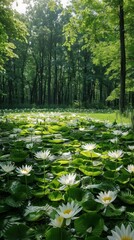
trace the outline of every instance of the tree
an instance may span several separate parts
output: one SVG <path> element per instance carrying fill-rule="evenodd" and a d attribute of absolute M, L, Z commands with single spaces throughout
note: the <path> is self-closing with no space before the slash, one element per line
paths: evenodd
<path fill-rule="evenodd" d="M 12 58 L 17 57 L 17 56 L 14 51 L 15 48 L 14 39 L 21 40 L 26 40 L 26 38 L 25 38 L 27 33 L 25 25 L 20 21 L 13 11 L 11 7 L 13 0 L 1 0 L 0 5 L 0 33 L 1 31 L 0 38 L 0 69 L 1 71 L 4 67 L 4 63 L 9 59 Z"/>
<path fill-rule="evenodd" d="M 65 26 L 66 42 L 67 46 L 73 46 L 74 42 L 78 41 L 78 36 L 80 32 L 83 40 L 83 48 L 89 49 L 92 53 L 93 59 L 93 63 L 100 66 L 105 68 L 105 74 L 109 77 L 106 79 L 112 80 L 113 84 L 115 82 L 117 83 L 112 85 L 116 85 L 116 87 L 120 88 L 119 95 L 115 95 L 119 99 L 120 97 L 120 110 L 123 112 L 125 108 L 125 95 L 126 69 L 129 65 L 127 60 L 126 62 L 125 52 L 126 50 L 128 55 L 128 46 L 125 46 L 125 36 L 130 43 L 131 36 L 131 31 L 124 35 L 125 28 L 129 30 L 130 18 L 132 21 L 132 15 L 129 14 L 132 9 L 132 5 L 131 1 L 124 0 L 125 4 L 123 6 L 123 1 L 117 0 L 105 0 L 101 1 L 97 0 L 93 1 L 83 0 L 85 1 L 77 0 L 79 1 L 72 0 L 72 9 L 73 13 L 68 24 Z M 129 70 L 132 74 L 132 70 L 129 66 Z M 132 85 L 132 79 L 131 81 L 129 77 L 129 81 Z M 123 15 L 125 10 L 125 16 Z M 129 24 L 127 23 L 129 18 Z M 126 21 L 124 22 L 124 17 Z M 132 48 L 132 41 L 131 46 Z"/>
<path fill-rule="evenodd" d="M 126 105 L 125 102 L 125 98 L 126 92 L 125 94 L 126 77 L 126 57 L 125 40 L 125 34 L 124 17 L 124 1 L 122 0 L 120 0 L 119 5 L 119 16 L 120 22 L 119 20 L 120 26 L 120 49 L 121 55 L 120 60 L 121 58 L 121 62 L 120 65 L 121 63 L 120 69 L 121 67 L 120 74 L 120 112 L 123 113 L 125 109 Z"/>

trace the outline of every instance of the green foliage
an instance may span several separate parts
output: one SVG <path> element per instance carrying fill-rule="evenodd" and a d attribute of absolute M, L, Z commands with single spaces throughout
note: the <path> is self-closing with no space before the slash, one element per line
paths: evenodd
<path fill-rule="evenodd" d="M 49 230 L 46 232 L 46 240 L 54 240 L 52 239 L 58 240 L 62 240 L 62 239 L 66 240 L 70 240 L 70 237 L 67 231 L 63 229 L 54 228 Z"/>
<path fill-rule="evenodd" d="M 11 7 L 12 0 L 8 1 L 2 1 L 0 5 L 0 13 L 1 11 L 0 20 L 0 30 L 1 34 L 0 39 L 0 70 L 2 70 L 6 61 L 13 58 L 18 57 L 15 52 L 14 50 L 16 47 L 14 43 L 14 40 L 22 41 L 26 41 L 26 36 L 27 32 L 25 24 L 21 21 L 19 19 L 13 12 L 12 8 Z"/>
<path fill-rule="evenodd" d="M 59 201 L 64 199 L 62 193 L 59 191 L 55 191 L 51 192 L 48 196 L 48 198 L 52 201 Z"/>
<path fill-rule="evenodd" d="M 4 236 L 5 236 L 7 240 L 12 240 L 16 239 L 21 240 L 26 240 L 31 239 L 30 235 L 33 233 L 31 231 L 26 225 L 22 224 L 13 224 L 4 232 Z"/>
<path fill-rule="evenodd" d="M 88 232 L 92 237 L 92 234 L 97 237 L 98 236 L 100 236 L 103 230 L 104 224 L 103 219 L 101 219 L 97 213 L 95 213 L 89 212 L 91 213 L 87 213 L 82 215 L 77 219 L 76 219 L 74 223 L 75 225 L 76 232 L 81 235 L 87 235 Z"/>

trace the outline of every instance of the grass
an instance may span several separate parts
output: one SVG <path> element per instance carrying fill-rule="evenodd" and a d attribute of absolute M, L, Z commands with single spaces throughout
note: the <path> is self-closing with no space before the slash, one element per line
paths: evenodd
<path fill-rule="evenodd" d="M 41 113 L 48 112 L 63 112 L 63 113 L 68 115 L 68 113 L 79 113 L 81 117 L 83 114 L 83 116 L 90 117 L 94 119 L 97 119 L 101 121 L 108 121 L 111 123 L 115 123 L 115 122 L 119 124 L 131 124 L 131 120 L 130 113 L 125 114 L 127 115 L 122 115 L 117 111 L 113 110 L 113 112 L 111 109 L 107 110 L 103 110 L 81 109 L 62 109 L 56 108 L 58 109 L 52 109 L 54 108 L 47 110 L 49 109 L 36 109 L 32 108 L 34 109 L 14 109 L 16 110 L 8 109 L 2 110 L 1 112 L 2 116 L 3 114 L 5 115 L 12 114 L 10 115 L 17 113 L 26 113 L 43 112 Z"/>
<path fill-rule="evenodd" d="M 129 117 L 125 117 L 121 115 L 117 112 L 103 113 L 97 113 L 93 112 L 95 113 L 90 113 L 90 116 L 95 119 L 98 119 L 102 121 L 107 121 L 112 122 L 110 123 L 117 122 L 118 124 L 122 124 L 124 123 L 128 124 L 132 122 L 131 121 Z"/>

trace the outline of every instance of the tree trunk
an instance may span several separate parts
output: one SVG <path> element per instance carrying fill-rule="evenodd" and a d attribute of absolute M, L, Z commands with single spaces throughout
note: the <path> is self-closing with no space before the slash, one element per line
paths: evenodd
<path fill-rule="evenodd" d="M 123 113 L 125 109 L 125 88 L 126 72 L 126 61 L 125 44 L 125 37 L 124 20 L 124 15 L 123 0 L 121 0 L 120 3 L 120 16 L 119 14 L 120 22 L 120 45 L 121 57 L 120 68 L 121 66 L 120 73 L 120 104 L 119 109 L 120 107 L 120 112 Z"/>

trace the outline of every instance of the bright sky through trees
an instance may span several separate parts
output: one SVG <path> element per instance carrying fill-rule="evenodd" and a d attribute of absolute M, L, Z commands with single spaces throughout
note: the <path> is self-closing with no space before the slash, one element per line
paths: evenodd
<path fill-rule="evenodd" d="M 26 4 L 23 3 L 23 0 L 16 0 L 13 4 L 13 8 L 17 10 L 17 11 L 21 13 L 25 13 L 26 9 Z M 63 5 L 63 7 L 67 7 L 66 6 L 69 1 L 70 0 L 61 0 L 61 2 Z"/>

